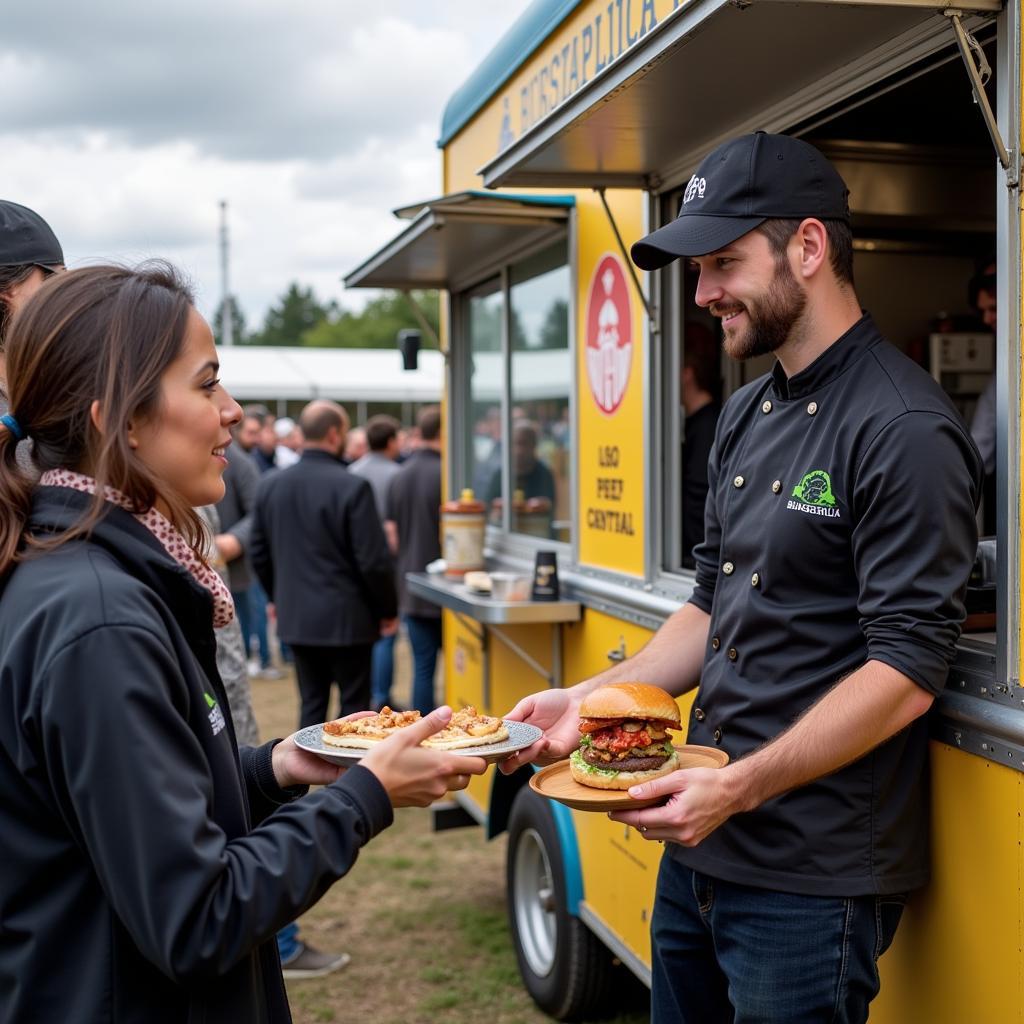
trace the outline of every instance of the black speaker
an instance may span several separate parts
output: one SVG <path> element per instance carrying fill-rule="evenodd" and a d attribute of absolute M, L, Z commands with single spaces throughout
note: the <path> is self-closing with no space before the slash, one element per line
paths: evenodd
<path fill-rule="evenodd" d="M 418 369 L 418 354 L 421 347 L 421 332 L 414 329 L 401 329 L 397 335 L 397 344 L 402 356 L 404 370 L 408 371 Z"/>

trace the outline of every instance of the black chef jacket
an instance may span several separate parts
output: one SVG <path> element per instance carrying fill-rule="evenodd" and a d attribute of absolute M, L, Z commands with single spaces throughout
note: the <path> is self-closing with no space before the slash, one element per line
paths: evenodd
<path fill-rule="evenodd" d="M 774 738 L 837 682 L 870 659 L 886 662 L 933 695 L 942 691 L 964 615 L 962 597 L 977 545 L 975 517 L 982 473 L 978 452 L 954 406 L 927 373 L 884 340 L 867 314 L 805 370 L 788 380 L 780 367 L 734 393 L 722 412 L 711 457 L 704 543 L 696 548 L 696 587 L 691 601 L 711 616 L 703 673 L 689 723 L 689 742 L 720 746 L 735 760 Z M 808 895 L 849 896 L 903 892 L 926 882 L 928 870 L 927 724 L 923 717 L 858 761 L 829 776 L 731 818 L 694 849 L 672 846 L 672 854 L 694 870 L 737 883 Z"/>

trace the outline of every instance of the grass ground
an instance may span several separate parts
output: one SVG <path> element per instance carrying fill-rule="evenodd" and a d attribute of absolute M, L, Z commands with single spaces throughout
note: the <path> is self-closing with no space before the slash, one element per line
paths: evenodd
<path fill-rule="evenodd" d="M 397 812 L 395 824 L 367 845 L 350 875 L 338 882 L 300 922 L 302 937 L 323 950 L 350 952 L 353 961 L 341 971 L 323 978 L 288 983 L 295 1024 L 436 1024 L 546 1024 L 551 1020 L 533 1004 L 519 977 L 505 912 L 504 837 L 486 843 L 479 829 L 471 828 L 433 833 L 429 811 L 410 809 Z M 297 706 L 295 683 L 290 676 L 282 681 L 252 680 L 253 702 L 263 737 L 286 734 L 296 728 Z M 409 664 L 406 644 L 398 641 L 395 700 L 404 704 L 408 697 Z M 617 1024 L 643 1024 L 647 1013 L 618 1018 Z"/>

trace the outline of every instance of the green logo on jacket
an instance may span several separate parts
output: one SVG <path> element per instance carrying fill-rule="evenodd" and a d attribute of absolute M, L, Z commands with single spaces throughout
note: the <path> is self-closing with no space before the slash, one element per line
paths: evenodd
<path fill-rule="evenodd" d="M 792 496 L 807 504 L 833 508 L 837 505 L 833 493 L 829 474 L 823 470 L 812 470 L 803 477 L 798 485 L 793 488 Z"/>
<path fill-rule="evenodd" d="M 222 711 L 216 699 L 207 692 L 204 691 L 204 697 L 208 707 L 210 709 L 208 717 L 213 731 L 213 735 L 217 735 L 225 728 L 226 722 Z"/>

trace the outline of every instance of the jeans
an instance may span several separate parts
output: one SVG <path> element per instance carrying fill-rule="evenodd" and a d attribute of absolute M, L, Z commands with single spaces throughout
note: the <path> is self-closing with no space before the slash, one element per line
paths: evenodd
<path fill-rule="evenodd" d="M 867 1020 L 869 1004 L 879 990 L 877 959 L 891 944 L 905 904 L 905 895 L 834 898 L 781 893 L 726 882 L 698 874 L 668 855 L 662 857 L 652 924 L 652 1024 L 862 1024 Z"/>
<path fill-rule="evenodd" d="M 407 615 L 404 620 L 413 654 L 414 666 L 413 693 L 413 706 L 424 716 L 435 708 L 434 679 L 437 655 L 441 646 L 442 636 L 441 618 Z"/>
<path fill-rule="evenodd" d="M 381 637 L 374 645 L 372 657 L 371 682 L 371 707 L 378 708 L 391 702 L 391 688 L 393 679 L 394 663 L 394 651 L 395 635 Z"/>
<path fill-rule="evenodd" d="M 272 661 L 268 638 L 267 595 L 258 581 L 254 581 L 248 592 L 249 596 L 250 628 L 256 638 L 261 668 L 268 668 Z"/>
<path fill-rule="evenodd" d="M 297 922 L 292 922 L 280 929 L 277 934 L 277 942 L 280 959 L 283 965 L 300 952 L 300 942 L 298 938 L 299 926 Z"/>

